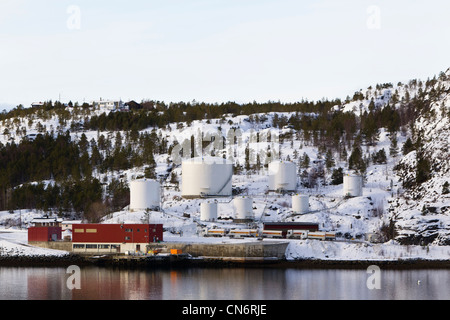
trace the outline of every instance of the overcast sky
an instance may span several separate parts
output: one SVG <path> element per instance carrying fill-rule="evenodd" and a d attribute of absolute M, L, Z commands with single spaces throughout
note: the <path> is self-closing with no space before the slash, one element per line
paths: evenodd
<path fill-rule="evenodd" d="M 98 99 L 185 101 L 227 102 L 272 101 L 294 102 L 302 99 L 343 98 L 376 83 L 404 81 L 414 78 L 426 79 L 450 67 L 450 1 L 397 0 L 393 1 L 337 0 L 148 0 L 0 0 L 0 108 L 22 104 L 26 107 L 32 102 L 52 100 L 87 102 Z"/>

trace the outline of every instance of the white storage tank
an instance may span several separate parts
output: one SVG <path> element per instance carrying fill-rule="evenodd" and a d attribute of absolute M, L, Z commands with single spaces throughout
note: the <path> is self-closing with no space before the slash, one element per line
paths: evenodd
<path fill-rule="evenodd" d="M 208 222 L 216 221 L 218 217 L 218 204 L 215 202 L 206 202 L 201 204 L 201 215 L 200 220 L 203 221 L 210 221 Z"/>
<path fill-rule="evenodd" d="M 187 198 L 198 198 L 204 196 L 232 196 L 232 185 L 233 165 L 231 161 L 222 158 L 214 157 L 203 158 L 199 157 L 185 160 L 182 163 L 182 197 Z"/>
<path fill-rule="evenodd" d="M 292 191 L 296 190 L 297 184 L 297 170 L 296 166 L 293 162 L 283 161 L 277 161 L 269 163 L 269 190 L 274 191 Z"/>
<path fill-rule="evenodd" d="M 309 199 L 309 195 L 298 195 L 298 194 L 292 196 L 292 209 L 294 213 L 298 213 L 301 214 L 306 213 L 310 211 Z"/>
<path fill-rule="evenodd" d="M 233 200 L 233 206 L 235 215 L 235 219 L 240 220 L 250 220 L 254 219 L 253 204 L 253 200 L 252 198 L 242 197 L 238 197 Z"/>
<path fill-rule="evenodd" d="M 160 185 L 158 181 L 146 179 L 136 180 L 130 182 L 130 211 L 136 211 L 149 209 L 156 210 L 160 208 Z"/>
<path fill-rule="evenodd" d="M 363 192 L 362 188 L 363 186 L 363 179 L 361 175 L 359 175 L 351 173 L 346 173 L 343 178 L 344 196 L 357 197 L 358 197 L 362 196 Z"/>

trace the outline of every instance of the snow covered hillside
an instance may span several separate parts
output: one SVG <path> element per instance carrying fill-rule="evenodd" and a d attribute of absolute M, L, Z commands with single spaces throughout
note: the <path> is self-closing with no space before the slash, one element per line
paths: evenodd
<path fill-rule="evenodd" d="M 428 108 L 423 112 L 414 126 L 414 135 L 422 140 L 422 145 L 419 150 L 412 151 L 400 160 L 397 173 L 403 183 L 413 185 L 400 196 L 392 202 L 390 208 L 393 218 L 396 222 L 399 241 L 403 243 L 436 243 L 444 245 L 450 245 L 450 193 L 449 189 L 450 171 L 450 70 L 447 70 L 447 81 L 438 81 L 426 92 L 429 103 Z M 427 176 L 427 180 L 419 184 L 410 183 L 414 180 L 414 174 L 418 172 L 418 161 L 426 162 L 427 166 L 424 171 Z M 430 97 L 430 92 L 441 92 L 435 97 Z M 423 159 L 418 159 L 420 154 Z"/>
<path fill-rule="evenodd" d="M 175 147 L 187 141 L 194 146 L 189 154 L 224 156 L 233 160 L 235 167 L 233 178 L 233 193 L 252 197 L 256 222 L 273 221 L 318 222 L 321 230 L 337 232 L 339 239 L 345 241 L 364 241 L 368 235 L 375 234 L 390 258 L 408 256 L 403 251 L 389 248 L 402 244 L 450 246 L 450 193 L 448 183 L 450 179 L 450 70 L 426 82 L 415 80 L 405 83 L 378 85 L 356 93 L 329 113 L 330 119 L 340 114 L 354 113 L 358 124 L 376 112 L 388 108 L 398 111 L 405 119 L 414 119 L 416 121 L 400 123 L 400 130 L 384 127 L 376 128 L 372 134 L 368 132 L 369 121 L 365 121 L 364 134 L 355 133 L 355 137 L 339 136 L 337 142 L 341 147 L 331 148 L 319 128 L 312 133 L 295 129 L 288 119 L 309 119 L 319 116 L 319 112 L 272 112 L 247 115 L 225 114 L 220 118 L 193 120 L 140 130 L 139 134 L 152 134 L 167 145 L 166 152 L 154 152 L 155 174 L 163 187 L 161 212 L 130 212 L 127 208 L 109 213 L 102 218 L 103 223 L 142 222 L 163 223 L 166 230 L 165 239 L 175 239 L 180 236 L 200 239 L 203 227 L 243 227 L 232 223 L 234 215 L 231 199 L 219 199 L 219 221 L 212 223 L 200 222 L 200 199 L 183 199 L 180 192 L 182 171 L 174 156 Z M 103 135 L 111 146 L 117 145 L 117 137 L 124 137 L 122 145 L 140 148 L 132 139 L 129 131 L 82 130 L 82 123 L 94 115 L 109 114 L 112 110 L 67 108 L 63 120 L 62 113 L 38 111 L 21 118 L 7 118 L 0 123 L 0 144 L 19 143 L 24 139 L 31 139 L 43 132 L 64 132 L 69 129 L 72 141 L 80 142 L 83 136 L 94 145 Z M 298 193 L 309 194 L 311 213 L 296 216 L 291 209 L 291 196 L 268 192 L 268 169 L 263 163 L 269 158 L 293 161 L 298 165 Z M 363 162 L 364 187 L 362 197 L 345 198 L 342 182 L 332 183 L 334 174 L 341 168 L 345 172 L 349 167 L 349 156 L 356 143 L 360 143 Z M 289 257 L 317 255 L 323 257 L 347 257 L 352 249 L 346 248 L 345 243 L 323 244 L 307 240 L 308 247 L 289 246 Z M 144 164 L 124 170 L 93 171 L 92 175 L 102 182 L 104 191 L 114 178 L 129 184 L 131 180 L 146 176 L 148 166 Z M 19 210 L 0 212 L 0 225 L 7 227 L 27 226 L 32 219 L 19 219 Z M 429 161 L 423 180 L 417 178 L 424 158 Z M 231 132 L 237 139 L 223 145 L 217 142 L 227 137 Z M 413 150 L 402 154 L 407 149 L 409 140 L 415 141 Z M 37 216 L 46 212 L 31 209 L 26 212 Z M 439 249 L 439 258 L 448 257 L 448 251 Z M 366 242 L 365 254 L 374 248 Z M 328 248 L 327 254 L 318 253 L 324 246 Z M 86 147 L 89 155 L 93 155 L 93 147 Z M 284 125 L 275 126 L 283 118 Z M 45 184 L 55 184 L 51 179 Z"/>

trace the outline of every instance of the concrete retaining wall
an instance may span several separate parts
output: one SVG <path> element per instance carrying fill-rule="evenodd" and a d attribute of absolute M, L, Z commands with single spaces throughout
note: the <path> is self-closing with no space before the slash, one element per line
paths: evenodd
<path fill-rule="evenodd" d="M 195 257 L 220 257 L 259 258 L 271 258 L 284 259 L 288 243 L 278 242 L 262 242 L 236 243 L 218 244 L 196 243 L 179 243 L 168 243 L 150 244 L 150 250 L 160 248 L 164 251 L 168 252 L 171 249 L 175 249 L 182 250 L 183 253 L 187 253 Z"/>
<path fill-rule="evenodd" d="M 148 244 L 150 251 L 158 248 L 165 252 L 170 252 L 171 249 L 177 249 L 194 257 L 208 257 L 231 258 L 271 258 L 284 259 L 288 243 L 284 242 L 268 242 L 263 241 L 259 242 L 237 243 L 189 243 L 177 242 L 169 243 L 165 242 Z M 29 242 L 30 245 L 45 248 L 57 250 L 62 250 L 72 252 L 72 242 L 62 242 Z"/>
<path fill-rule="evenodd" d="M 72 250 L 72 242 L 68 241 L 45 242 L 38 241 L 32 241 L 28 242 L 29 245 L 48 249 L 67 251 L 71 252 Z"/>

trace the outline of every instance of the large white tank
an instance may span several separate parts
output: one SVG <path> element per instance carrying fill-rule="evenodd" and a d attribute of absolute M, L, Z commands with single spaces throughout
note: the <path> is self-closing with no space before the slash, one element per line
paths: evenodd
<path fill-rule="evenodd" d="M 215 202 L 206 202 L 201 204 L 201 221 L 216 221 L 218 216 L 218 204 Z"/>
<path fill-rule="evenodd" d="M 254 219 L 253 204 L 253 200 L 252 198 L 242 197 L 238 197 L 233 200 L 233 206 L 235 214 L 235 219 Z"/>
<path fill-rule="evenodd" d="M 309 195 L 298 195 L 298 194 L 292 196 L 292 209 L 294 213 L 298 213 L 301 214 L 306 213 L 310 211 L 309 199 Z"/>
<path fill-rule="evenodd" d="M 362 176 L 356 174 L 346 173 L 348 174 L 344 174 L 343 181 L 344 192 L 344 196 L 357 197 L 362 196 L 363 192 L 362 188 L 363 186 L 363 180 Z"/>
<path fill-rule="evenodd" d="M 269 163 L 269 190 L 274 191 L 292 191 L 296 190 L 297 184 L 297 169 L 295 164 L 291 162 L 285 161 L 277 161 Z"/>
<path fill-rule="evenodd" d="M 199 157 L 185 160 L 182 163 L 182 197 L 187 198 L 197 198 L 203 196 L 232 196 L 232 185 L 233 165 L 231 161 L 222 158 L 214 157 L 203 158 Z"/>
<path fill-rule="evenodd" d="M 160 184 L 154 180 L 143 179 L 141 180 L 135 180 L 130 182 L 130 211 L 136 211 L 150 209 L 154 210 L 160 208 Z"/>

